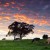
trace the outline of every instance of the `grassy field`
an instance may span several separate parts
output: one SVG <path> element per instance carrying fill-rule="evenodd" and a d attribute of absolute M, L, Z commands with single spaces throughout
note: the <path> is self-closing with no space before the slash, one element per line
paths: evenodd
<path fill-rule="evenodd" d="M 0 41 L 0 50 L 50 50 L 50 45 L 49 45 L 45 43 L 44 44 L 44 40 L 40 40 L 39 42 L 35 42 L 31 43 L 31 40 L 23 40 L 19 41 Z"/>

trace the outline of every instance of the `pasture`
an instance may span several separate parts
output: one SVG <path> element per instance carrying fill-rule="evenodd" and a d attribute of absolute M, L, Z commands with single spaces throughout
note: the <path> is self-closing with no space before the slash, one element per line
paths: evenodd
<path fill-rule="evenodd" d="M 0 50 L 50 50 L 50 44 L 46 44 L 44 40 L 41 40 L 37 42 L 32 42 L 34 43 L 30 42 L 33 40 L 22 40 L 20 41 L 0 41 Z"/>

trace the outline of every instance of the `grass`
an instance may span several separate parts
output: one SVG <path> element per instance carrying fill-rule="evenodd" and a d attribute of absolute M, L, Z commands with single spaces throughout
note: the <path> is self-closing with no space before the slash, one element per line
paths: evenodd
<path fill-rule="evenodd" d="M 0 41 L 0 50 L 50 50 L 50 45 L 49 45 L 45 43 L 44 44 L 44 40 L 40 40 L 39 42 L 35 42 L 31 43 L 31 40 L 23 40 L 19 41 Z"/>

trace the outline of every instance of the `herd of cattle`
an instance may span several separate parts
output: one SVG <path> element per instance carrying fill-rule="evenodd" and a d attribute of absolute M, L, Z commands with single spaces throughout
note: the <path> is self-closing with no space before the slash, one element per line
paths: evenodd
<path fill-rule="evenodd" d="M 35 41 L 40 41 L 40 38 L 34 38 L 33 40 L 32 38 L 32 43 Z M 46 39 L 46 43 L 49 44 L 50 44 L 50 37 L 49 37 Z M 15 38 L 17 39 L 13 39 L 16 40 L 20 40 L 20 38 Z M 6 40 L 4 37 L 2 40 Z"/>
<path fill-rule="evenodd" d="M 35 41 L 39 41 L 41 39 L 39 38 L 34 38 L 33 40 L 32 38 L 32 43 Z M 49 37 L 46 39 L 46 43 L 49 44 L 50 44 L 50 37 Z"/>

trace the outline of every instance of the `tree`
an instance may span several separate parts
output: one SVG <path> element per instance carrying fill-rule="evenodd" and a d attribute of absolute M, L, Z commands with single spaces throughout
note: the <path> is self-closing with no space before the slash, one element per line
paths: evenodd
<path fill-rule="evenodd" d="M 14 36 L 14 40 L 16 36 L 19 35 L 21 40 L 22 38 L 23 37 L 27 34 L 31 32 L 33 32 L 34 26 L 34 25 L 29 24 L 22 22 L 18 22 L 16 21 L 14 22 L 10 25 L 8 26 L 9 30 L 8 34 L 6 35 L 13 35 Z"/>
<path fill-rule="evenodd" d="M 43 38 L 44 39 L 48 39 L 48 35 L 45 35 L 44 33 Z"/>

